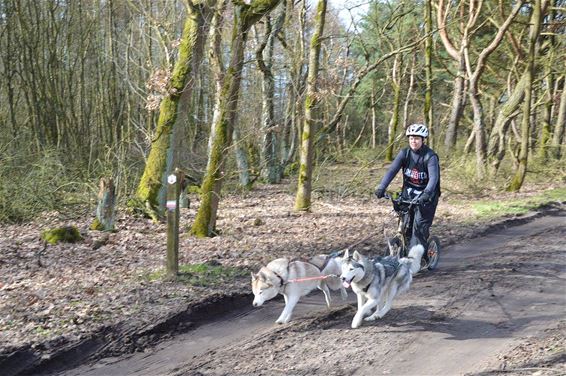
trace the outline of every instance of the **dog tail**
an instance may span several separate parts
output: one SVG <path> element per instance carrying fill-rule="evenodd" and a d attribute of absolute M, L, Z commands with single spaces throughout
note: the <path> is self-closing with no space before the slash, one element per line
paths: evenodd
<path fill-rule="evenodd" d="M 411 273 L 411 274 L 415 274 L 420 270 L 421 260 L 422 257 L 424 253 L 424 247 L 420 244 L 414 246 L 410 249 L 408 257 L 411 261 L 410 267 Z"/>

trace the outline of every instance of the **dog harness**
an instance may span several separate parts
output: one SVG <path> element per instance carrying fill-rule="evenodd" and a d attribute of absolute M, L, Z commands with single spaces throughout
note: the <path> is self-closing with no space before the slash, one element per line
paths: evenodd
<path fill-rule="evenodd" d="M 286 281 L 283 277 L 276 272 L 272 271 L 280 280 L 280 284 L 279 288 L 283 287 L 283 291 L 285 290 L 284 286 L 290 283 L 302 282 L 318 280 L 322 280 L 333 277 L 338 277 L 334 275 L 323 275 L 315 277 L 309 277 L 290 279 Z M 288 262 L 287 269 L 287 274 L 289 274 L 289 267 L 292 262 L 299 261 L 303 262 L 308 263 L 316 267 L 321 271 L 322 269 L 315 264 L 311 262 L 300 259 L 294 259 Z M 328 258 L 325 262 L 324 267 L 328 264 Z"/>

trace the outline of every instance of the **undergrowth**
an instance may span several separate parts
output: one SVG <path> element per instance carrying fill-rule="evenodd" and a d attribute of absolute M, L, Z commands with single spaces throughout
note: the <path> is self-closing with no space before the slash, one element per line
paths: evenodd
<path fill-rule="evenodd" d="M 41 154 L 33 155 L 15 154 L 3 159 L 0 165 L 0 222 L 14 223 L 28 221 L 40 212 L 61 209 L 68 191 L 76 191 L 78 185 L 55 153 L 48 151 Z"/>
<path fill-rule="evenodd" d="M 188 285 L 204 287 L 210 287 L 222 284 L 224 282 L 232 280 L 238 277 L 242 277 L 248 274 L 249 271 L 240 268 L 224 266 L 216 263 L 200 263 L 198 264 L 190 264 L 180 265 L 177 281 Z M 152 281 L 164 279 L 166 278 L 165 270 L 163 269 L 143 276 L 148 280 Z"/>
<path fill-rule="evenodd" d="M 539 208 L 550 203 L 557 202 L 566 203 L 566 188 L 555 188 L 526 198 L 503 200 L 483 200 L 473 203 L 472 207 L 475 213 L 478 218 L 488 218 L 505 216 L 520 215 Z"/>
<path fill-rule="evenodd" d="M 133 190 L 140 174 L 139 168 L 132 167 L 133 162 L 124 159 L 120 160 L 115 153 L 108 151 L 101 160 L 96 160 L 89 164 L 73 159 L 72 155 L 65 155 L 52 149 L 46 149 L 38 153 L 33 153 L 28 150 L 18 149 L 0 155 L 0 223 L 21 223 L 29 221 L 35 218 L 41 213 L 55 211 L 68 215 L 77 214 L 77 206 L 90 211 L 96 202 L 99 181 L 102 176 L 111 176 L 115 178 L 118 197 L 124 200 Z"/>
<path fill-rule="evenodd" d="M 135 191 L 143 170 L 143 159 L 131 151 L 131 146 L 122 145 L 112 149 L 108 148 L 99 159 L 88 162 L 77 161 L 70 155 L 65 155 L 49 150 L 36 154 L 23 150 L 0 155 L 0 223 L 19 223 L 33 220 L 39 213 L 56 210 L 63 213 L 76 211 L 78 205 L 92 211 L 96 202 L 99 178 L 111 176 L 115 179 L 116 191 L 119 205 L 125 203 Z M 313 200 L 323 197 L 370 197 L 390 163 L 384 160 L 385 146 L 374 148 L 355 148 L 339 153 L 320 153 L 313 172 Z M 466 202 L 481 200 L 488 202 L 490 197 L 496 195 L 518 200 L 515 196 L 506 195 L 505 190 L 514 173 L 514 166 L 509 158 L 505 159 L 496 175 L 483 178 L 477 178 L 475 154 L 454 153 L 449 160 L 441 157 L 441 183 L 444 199 Z M 566 182 L 566 170 L 563 160 L 539 160 L 535 157 L 529 160 L 527 177 L 520 194 L 528 194 L 563 186 Z M 251 190 L 238 188 L 237 173 L 227 174 L 223 193 L 248 195 Z M 289 174 L 287 181 L 289 194 L 294 195 L 297 187 L 296 171 Z M 401 188 L 401 173 L 390 185 L 391 191 Z M 516 205 L 510 205 L 504 210 L 513 211 L 523 211 Z M 477 209 L 481 212 L 500 212 L 500 209 Z M 397 144 L 394 151 L 395 155 L 404 144 Z M 493 203 L 492 207 L 497 207 L 498 203 Z M 542 195 L 541 200 L 547 199 Z"/>

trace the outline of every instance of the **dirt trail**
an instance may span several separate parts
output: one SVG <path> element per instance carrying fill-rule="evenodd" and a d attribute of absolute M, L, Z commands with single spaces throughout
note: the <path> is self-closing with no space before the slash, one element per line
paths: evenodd
<path fill-rule="evenodd" d="M 334 294 L 335 306 L 329 310 L 323 305 L 322 294 L 316 293 L 300 302 L 290 323 L 282 326 L 273 323 L 282 309 L 283 301 L 273 301 L 258 309 L 245 308 L 163 343 L 151 352 L 117 359 L 106 359 L 65 372 L 60 375 L 382 375 L 438 375 L 493 374 L 502 368 L 509 374 L 566 374 L 566 351 L 564 347 L 566 334 L 566 254 L 563 243 L 566 238 L 566 212 L 560 212 L 519 226 L 507 228 L 493 234 L 446 247 L 437 272 L 417 274 L 410 291 L 396 300 L 391 311 L 382 319 L 354 330 L 349 327 L 355 311 L 353 292 L 346 303 L 340 301 L 339 294 Z M 533 358 L 533 351 L 525 353 L 517 349 L 528 349 L 529 344 L 540 350 L 539 358 Z"/>

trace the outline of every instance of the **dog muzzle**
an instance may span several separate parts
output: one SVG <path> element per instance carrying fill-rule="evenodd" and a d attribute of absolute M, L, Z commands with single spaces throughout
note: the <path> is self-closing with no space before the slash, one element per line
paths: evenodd
<path fill-rule="evenodd" d="M 342 284 L 345 288 L 349 288 L 353 279 L 355 278 L 353 277 L 349 279 L 348 279 L 344 277 L 340 278 L 342 279 Z"/>
<path fill-rule="evenodd" d="M 252 304 L 254 307 L 258 307 L 263 305 L 264 301 L 263 299 L 257 297 L 255 298 L 254 299 Z"/>

